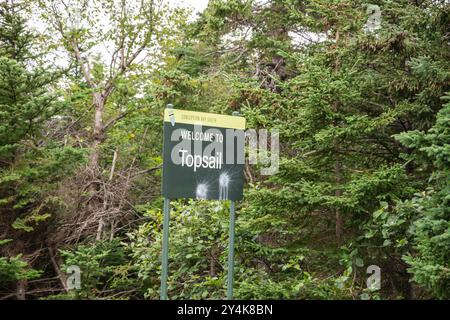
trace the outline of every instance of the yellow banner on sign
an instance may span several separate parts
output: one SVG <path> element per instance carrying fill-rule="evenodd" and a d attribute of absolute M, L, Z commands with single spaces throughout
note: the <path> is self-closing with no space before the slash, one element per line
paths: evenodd
<path fill-rule="evenodd" d="M 232 129 L 245 130 L 246 121 L 245 118 L 237 116 L 231 116 L 218 114 L 198 112 L 185 110 L 173 109 L 165 108 L 164 122 L 170 122 L 173 124 L 179 123 L 215 127 L 228 128 Z"/>

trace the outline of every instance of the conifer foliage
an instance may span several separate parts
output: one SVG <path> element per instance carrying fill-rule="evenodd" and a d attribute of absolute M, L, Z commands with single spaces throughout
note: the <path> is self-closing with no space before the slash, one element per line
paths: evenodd
<path fill-rule="evenodd" d="M 245 197 L 238 205 L 236 229 L 235 296 L 240 299 L 450 299 L 450 6 L 447 1 L 327 0 L 210 0 L 207 7 L 195 17 L 184 8 L 162 1 L 70 0 L 62 1 L 6 1 L 0 5 L 0 299 L 159 299 L 162 214 L 161 177 L 162 114 L 168 102 L 176 108 L 226 114 L 237 111 L 246 118 L 249 129 L 278 129 L 280 146 L 279 171 L 272 175 L 261 175 L 263 164 L 245 165 Z M 221 299 L 225 297 L 229 206 L 226 202 L 181 200 L 172 201 L 168 286 L 170 299 Z M 71 290 L 67 283 L 67 269 L 74 266 L 81 269 L 81 288 Z M 367 270 L 374 266 L 381 269 L 380 289 L 367 288 Z"/>

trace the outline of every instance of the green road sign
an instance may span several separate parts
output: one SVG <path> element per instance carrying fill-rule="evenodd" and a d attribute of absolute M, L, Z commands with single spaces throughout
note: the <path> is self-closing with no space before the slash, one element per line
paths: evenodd
<path fill-rule="evenodd" d="M 240 117 L 180 110 L 167 108 L 165 111 L 164 124 L 163 174 L 163 183 L 162 192 L 163 196 L 170 199 L 181 198 L 213 199 L 220 200 L 241 200 L 243 195 L 243 179 L 245 127 L 245 119 Z"/>
<path fill-rule="evenodd" d="M 235 201 L 243 198 L 243 178 L 245 130 L 245 119 L 240 117 L 197 112 L 167 108 L 164 117 L 163 177 L 164 214 L 161 268 L 161 284 L 160 299 L 168 300 L 167 285 L 168 273 L 169 241 L 170 199 L 179 198 L 186 198 L 230 200 L 229 250 L 228 255 L 227 299 L 233 299 L 234 251 Z"/>

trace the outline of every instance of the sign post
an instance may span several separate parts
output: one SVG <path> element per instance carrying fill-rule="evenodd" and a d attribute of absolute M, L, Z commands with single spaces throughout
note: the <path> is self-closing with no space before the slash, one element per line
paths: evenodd
<path fill-rule="evenodd" d="M 168 266 L 168 258 L 169 236 L 169 231 L 170 209 L 170 199 L 164 197 L 164 209 L 163 232 L 162 255 L 161 283 L 160 300 L 168 300 L 167 291 Z"/>
<path fill-rule="evenodd" d="M 165 111 L 164 120 L 163 175 L 162 194 L 164 198 L 164 215 L 162 253 L 161 284 L 160 298 L 164 300 L 168 299 L 167 290 L 170 204 L 170 199 L 185 198 L 193 198 L 203 200 L 230 200 L 230 214 L 227 289 L 227 299 L 233 299 L 235 202 L 242 199 L 244 179 L 243 175 L 245 132 L 245 118 L 239 117 L 174 109 L 169 104 Z"/>
<path fill-rule="evenodd" d="M 228 258 L 227 291 L 227 299 L 232 301 L 233 297 L 233 293 L 234 271 L 234 247 L 235 225 L 235 202 L 230 200 L 230 213 L 229 236 L 229 247 Z"/>

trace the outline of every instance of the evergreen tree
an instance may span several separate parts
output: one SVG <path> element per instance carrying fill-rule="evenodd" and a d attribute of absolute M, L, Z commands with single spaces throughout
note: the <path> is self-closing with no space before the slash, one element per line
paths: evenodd
<path fill-rule="evenodd" d="M 53 193 L 64 173 L 75 163 L 81 159 L 81 153 L 70 148 L 61 148 L 58 143 L 45 138 L 45 125 L 49 125 L 49 119 L 62 110 L 63 104 L 52 87 L 61 73 L 49 70 L 47 66 L 40 66 L 37 60 L 33 57 L 36 53 L 35 42 L 37 37 L 27 28 L 23 4 L 4 2 L 0 8 L 0 156 L 0 231 L 2 237 L 0 273 L 1 286 L 17 285 L 17 298 L 21 299 L 25 298 L 26 280 L 37 276 L 38 272 L 32 270 L 29 263 L 46 241 L 48 235 L 45 231 L 47 227 L 43 222 L 55 216 L 59 204 Z"/>
<path fill-rule="evenodd" d="M 377 1 L 381 14 L 380 28 L 368 29 L 366 24 L 371 15 L 362 1 L 324 1 L 307 2 L 271 1 L 262 6 L 247 1 L 213 1 L 195 26 L 201 45 L 194 41 L 192 47 L 200 56 L 217 55 L 203 70 L 217 70 L 228 95 L 224 97 L 217 93 L 208 100 L 210 110 L 225 104 L 244 113 L 251 128 L 279 128 L 282 148 L 280 173 L 264 179 L 251 170 L 250 185 L 238 224 L 240 260 L 237 284 L 239 293 L 244 297 L 350 297 L 365 292 L 365 267 L 375 263 L 384 270 L 383 294 L 412 298 L 415 294 L 403 255 L 413 248 L 404 242 L 409 235 L 403 219 L 395 214 L 394 206 L 428 185 L 423 168 L 404 158 L 404 154 L 412 153 L 410 147 L 399 144 L 395 135 L 412 130 L 429 130 L 442 106 L 441 98 L 448 89 L 448 37 L 445 32 L 445 25 L 448 20 L 448 5 L 431 1 L 413 3 L 409 1 Z M 283 74 L 272 73 L 260 67 L 269 65 L 273 58 L 281 63 Z M 180 66 L 194 64 L 194 54 L 180 56 Z M 296 32 L 300 36 L 309 36 L 311 41 L 302 41 L 294 47 L 292 38 Z M 328 293 L 309 288 L 305 267 L 317 288 L 327 288 Z M 247 27 L 251 29 L 247 38 L 240 38 L 234 33 Z M 357 289 L 352 287 L 353 274 L 360 275 Z M 338 276 L 322 283 L 319 279 L 337 272 Z M 191 74 L 211 85 L 214 80 Z M 396 239 L 390 239 L 390 228 L 396 229 Z"/>
<path fill-rule="evenodd" d="M 409 270 L 413 275 L 413 280 L 428 291 L 435 297 L 446 299 L 450 299 L 450 196 L 450 104 L 448 101 L 437 115 L 436 123 L 428 132 L 418 131 L 405 132 L 398 136 L 398 140 L 408 147 L 413 149 L 415 154 L 414 161 L 426 171 L 431 170 L 427 187 L 414 195 L 414 197 L 398 205 L 398 212 L 414 221 L 409 233 L 414 250 L 404 256 L 404 260 L 411 266 Z M 448 94 L 444 100 L 450 100 Z"/>

